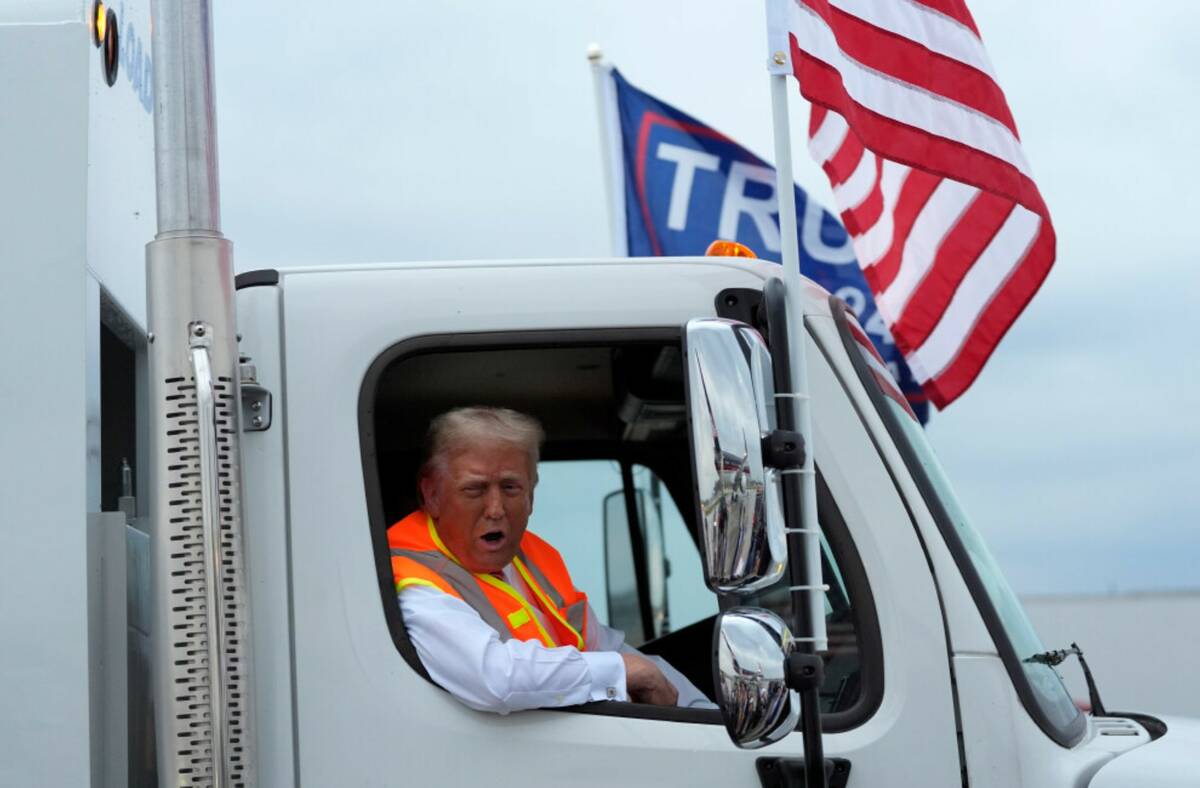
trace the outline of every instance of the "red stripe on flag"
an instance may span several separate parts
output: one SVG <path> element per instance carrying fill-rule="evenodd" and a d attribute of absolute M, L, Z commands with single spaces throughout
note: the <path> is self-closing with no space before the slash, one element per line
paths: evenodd
<path fill-rule="evenodd" d="M 989 75 L 956 59 L 934 52 L 914 41 L 874 25 L 829 4 L 828 0 L 799 0 L 825 21 L 835 35 L 840 49 L 853 59 L 869 68 L 980 112 L 1002 123 L 1017 137 L 1016 126 L 1002 91 Z"/>
<path fill-rule="evenodd" d="M 882 161 L 876 157 L 876 165 L 875 182 L 867 198 L 855 209 L 842 212 L 841 217 L 848 232 L 851 236 L 856 236 L 861 234 L 879 221 L 883 212 L 884 204 L 880 181 L 882 166 Z"/>
<path fill-rule="evenodd" d="M 812 105 L 809 118 L 809 128 L 808 135 L 810 139 L 815 135 L 823 122 L 828 111 L 825 107 L 817 105 Z"/>
<path fill-rule="evenodd" d="M 936 326 L 967 273 L 995 236 L 1013 210 L 1012 200 L 981 191 L 943 240 L 925 278 L 913 291 L 903 312 L 891 327 L 892 336 L 905 353 L 915 350 L 925 341 Z"/>
<path fill-rule="evenodd" d="M 983 151 L 896 121 L 879 114 L 854 101 L 846 91 L 839 72 L 801 50 L 794 35 L 789 34 L 794 72 L 800 83 L 802 95 L 814 104 L 821 104 L 842 115 L 857 133 L 867 148 L 892 161 L 934 173 L 988 191 L 1005 195 L 1043 217 L 1048 217 L 1048 211 L 1033 181 L 1007 162 Z"/>
<path fill-rule="evenodd" d="M 851 176 L 859 164 L 865 152 L 864 146 L 856 135 L 847 133 L 839 149 L 822 166 L 834 187 L 841 185 Z"/>
<path fill-rule="evenodd" d="M 997 290 L 992 300 L 982 311 L 963 344 L 959 354 L 938 374 L 922 386 L 939 410 L 954 400 L 972 384 L 1000 341 L 1037 291 L 1051 269 L 1055 256 L 1056 237 L 1051 224 L 1043 220 L 1038 235 L 1022 263 Z"/>
<path fill-rule="evenodd" d="M 881 293 L 890 286 L 898 274 L 905 244 L 915 221 L 942 179 L 935 175 L 918 170 L 911 170 L 901 189 L 893 213 L 894 226 L 891 246 L 876 263 L 864 268 L 864 275 L 875 294 Z"/>
<path fill-rule="evenodd" d="M 978 38 L 980 35 L 972 17 L 962 0 L 910 0 L 915 4 L 924 6 L 959 23 L 973 32 Z"/>

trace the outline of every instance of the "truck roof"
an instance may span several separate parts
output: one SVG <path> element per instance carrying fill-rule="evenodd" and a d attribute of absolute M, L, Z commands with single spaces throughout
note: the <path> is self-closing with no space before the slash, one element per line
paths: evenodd
<path fill-rule="evenodd" d="M 336 275 L 350 278 L 361 272 L 403 271 L 456 268 L 466 270 L 484 268 L 512 268 L 534 277 L 537 269 L 575 267 L 585 269 L 584 276 L 614 276 L 619 268 L 622 276 L 637 275 L 629 269 L 651 266 L 679 266 L 681 276 L 688 276 L 688 270 L 700 268 L 725 268 L 755 275 L 763 281 L 782 277 L 782 267 L 771 261 L 730 257 L 698 256 L 694 257 L 666 257 L 503 259 L 452 261 L 424 261 L 354 264 L 328 264 L 251 270 L 236 275 L 236 286 L 238 290 L 250 287 L 282 284 L 284 278 L 315 275 Z M 807 315 L 829 315 L 828 291 L 810 279 L 802 277 L 804 285 L 804 308 Z"/>

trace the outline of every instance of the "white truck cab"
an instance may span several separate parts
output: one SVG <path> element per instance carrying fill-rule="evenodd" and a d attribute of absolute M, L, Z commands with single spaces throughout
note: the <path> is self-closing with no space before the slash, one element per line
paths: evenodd
<path fill-rule="evenodd" d="M 558 260 L 407 263 L 249 271 L 233 281 L 232 250 L 220 231 L 206 3 L 158 3 L 152 32 L 149 0 L 55 0 L 0 9 L 0 61 L 11 78 L 0 89 L 9 122 L 0 125 L 0 259 L 7 287 L 0 287 L 0 492 L 6 506 L 0 621 L 5 635 L 0 785 L 360 785 L 429 784 L 803 786 L 804 736 L 780 660 L 807 634 L 770 623 L 794 618 L 795 574 L 747 592 L 712 591 L 721 539 L 768 556 L 776 570 L 816 559 L 823 583 L 823 678 L 815 691 L 828 785 L 1029 788 L 1196 785 L 1200 723 L 1135 713 L 1084 714 L 1071 699 L 1003 577 L 959 506 L 931 450 L 845 305 L 808 281 L 785 288 L 805 317 L 790 324 L 769 307 L 783 268 L 742 258 Z M 471 711 L 429 680 L 407 636 L 389 566 L 385 529 L 415 507 L 414 478 L 421 439 L 432 415 L 465 404 L 501 404 L 537 415 L 547 430 L 531 528 L 557 546 L 599 615 L 641 649 L 664 657 L 722 706 L 718 712 L 613 702 L 500 715 Z M 756 399 L 759 416 L 774 394 L 760 390 L 782 338 L 806 349 L 806 391 L 812 416 L 804 454 L 814 462 L 819 553 L 782 555 L 766 526 L 719 534 L 713 515 L 726 495 L 770 509 L 763 481 L 745 473 L 746 456 L 713 452 L 718 496 L 700 488 L 700 456 L 718 433 L 696 411 L 696 321 L 736 344 L 758 389 L 721 376 L 701 377 L 710 406 Z M 727 636 L 727 623 L 760 621 L 772 639 L 757 652 Z"/>
<path fill-rule="evenodd" d="M 750 597 L 713 595 L 704 584 L 689 457 L 683 374 L 683 326 L 697 317 L 741 317 L 753 323 L 765 283 L 780 275 L 780 266 L 738 259 L 686 259 L 439 263 L 260 271 L 241 275 L 237 299 L 242 352 L 253 358 L 259 384 L 273 395 L 271 427 L 243 434 L 244 495 L 258 714 L 259 779 L 266 783 L 383 784 L 401 775 L 458 785 L 497 778 L 497 772 L 536 764 L 531 780 L 584 785 L 637 784 L 784 785 L 803 753 L 798 732 L 757 753 L 730 743 L 720 713 L 616 703 L 497 716 L 470 710 L 425 678 L 398 612 L 384 534 L 387 527 L 415 508 L 414 476 L 427 420 L 447 408 L 474 403 L 509 405 L 541 417 L 548 435 L 531 528 L 562 548 L 573 573 L 597 582 L 584 590 L 643 650 L 663 655 L 712 697 L 712 629 L 717 611 L 754 603 L 787 614 L 786 582 Z M 836 765 L 830 785 L 1084 786 L 1118 754 L 1152 744 L 1164 724 L 1142 717 L 1094 718 L 1078 710 L 1052 667 L 1024 660 L 1044 650 L 1000 572 L 957 504 L 919 426 L 886 389 L 887 380 L 855 338 L 857 323 L 844 305 L 811 284 L 804 293 L 820 522 L 823 533 L 829 651 L 821 693 L 826 754 Z M 606 522 L 607 492 L 649 500 L 654 486 L 660 499 L 622 541 L 613 531 L 629 526 L 623 502 Z M 665 545 L 668 594 L 650 603 L 654 543 Z"/>

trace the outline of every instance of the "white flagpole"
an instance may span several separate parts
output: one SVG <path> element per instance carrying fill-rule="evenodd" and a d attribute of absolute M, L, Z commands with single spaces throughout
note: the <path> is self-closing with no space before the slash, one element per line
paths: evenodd
<path fill-rule="evenodd" d="M 796 651 L 798 656 L 819 660 L 819 653 L 828 649 L 825 619 L 820 537 L 817 513 L 815 464 L 806 350 L 808 336 L 801 297 L 804 284 L 800 273 L 799 244 L 787 96 L 787 79 L 791 71 L 788 60 L 790 45 L 780 12 L 783 0 L 767 0 L 768 37 L 772 48 L 769 63 L 779 211 L 791 381 L 791 394 L 786 397 L 794 404 L 794 427 L 803 437 L 805 449 L 800 478 L 800 523 L 788 536 L 798 537 L 802 546 L 803 576 L 791 575 L 793 582 L 799 581 L 808 602 L 806 616 L 797 616 L 801 627 L 808 623 L 809 632 L 802 633 Z M 800 690 L 805 783 L 809 788 L 824 788 L 827 784 L 818 687 L 811 681 L 792 688 Z M 798 525 L 788 522 L 790 530 Z"/>
<path fill-rule="evenodd" d="M 776 185 L 782 246 L 782 264 L 791 339 L 788 343 L 797 430 L 804 436 L 806 443 L 805 461 L 802 470 L 801 512 L 800 525 L 804 530 L 801 534 L 809 587 L 807 594 L 813 652 L 826 651 L 828 646 L 822 585 L 821 548 L 818 531 L 813 438 L 807 378 L 806 343 L 807 336 L 801 295 L 804 285 L 801 276 L 787 94 L 787 75 L 777 68 L 787 63 L 786 53 L 778 50 L 772 57 L 770 77 L 777 180 Z"/>
<path fill-rule="evenodd" d="M 618 115 L 615 86 L 610 65 L 605 61 L 600 46 L 593 43 L 588 46 L 587 54 L 592 71 L 597 112 L 610 235 L 610 254 L 622 257 L 629 255 L 625 221 L 625 188 L 620 126 Z"/>

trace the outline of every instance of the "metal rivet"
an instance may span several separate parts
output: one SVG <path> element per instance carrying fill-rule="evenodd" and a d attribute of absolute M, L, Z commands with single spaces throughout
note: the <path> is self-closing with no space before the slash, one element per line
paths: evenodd
<path fill-rule="evenodd" d="M 155 333 L 152 332 L 148 333 L 147 338 L 148 343 L 153 344 L 155 340 Z"/>
<path fill-rule="evenodd" d="M 787 61 L 786 55 L 782 51 L 778 51 L 773 54 L 773 62 L 778 65 L 785 65 Z"/>
<path fill-rule="evenodd" d="M 192 332 L 194 336 L 201 337 L 205 335 L 205 329 L 203 325 L 195 325 Z"/>
<path fill-rule="evenodd" d="M 263 416 L 254 416 L 252 419 L 252 425 L 255 427 L 261 427 L 264 422 Z"/>
<path fill-rule="evenodd" d="M 251 405 L 251 409 L 255 411 L 261 411 L 263 404 L 261 400 L 254 400 Z"/>

